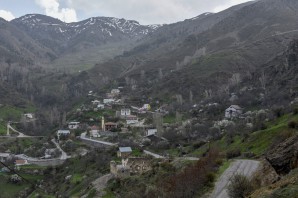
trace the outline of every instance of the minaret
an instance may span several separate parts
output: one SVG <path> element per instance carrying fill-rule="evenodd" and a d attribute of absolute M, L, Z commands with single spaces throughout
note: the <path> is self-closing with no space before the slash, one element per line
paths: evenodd
<path fill-rule="evenodd" d="M 7 136 L 10 136 L 9 130 L 10 124 L 9 122 L 7 125 Z"/>
<path fill-rule="evenodd" d="M 105 131 L 105 125 L 104 116 L 102 116 L 102 124 L 101 122 L 102 126 L 102 131 Z"/>

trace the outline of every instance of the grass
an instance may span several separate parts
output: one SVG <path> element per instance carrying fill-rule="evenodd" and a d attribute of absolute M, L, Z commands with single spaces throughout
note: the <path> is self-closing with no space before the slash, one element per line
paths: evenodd
<path fill-rule="evenodd" d="M 228 169 L 232 161 L 230 160 L 225 160 L 221 166 L 220 167 L 216 174 L 216 178 L 218 179 L 224 172 L 224 171 Z"/>
<path fill-rule="evenodd" d="M 27 181 L 23 181 L 19 184 L 15 184 L 8 182 L 10 177 L 10 174 L 8 174 L 0 173 L 0 190 L 1 194 L 0 197 L 3 198 L 18 197 L 18 195 L 19 193 L 32 185 L 30 184 L 33 183 L 35 184 L 37 181 L 42 179 L 44 177 L 40 175 L 23 174 L 22 172 L 21 174 L 24 178 L 30 181 L 31 183 L 25 182 Z"/>
<path fill-rule="evenodd" d="M 71 179 L 71 183 L 73 184 L 77 184 L 81 182 L 82 182 L 83 178 L 81 174 L 74 174 Z"/>
<path fill-rule="evenodd" d="M 6 135 L 7 132 L 6 125 L 4 122 L 0 122 L 0 135 Z"/>
<path fill-rule="evenodd" d="M 19 121 L 21 117 L 22 114 L 30 112 L 31 113 L 36 111 L 36 108 L 32 106 L 28 106 L 24 108 L 20 108 L 12 106 L 6 105 L 1 107 L 0 108 L 0 120 L 4 120 L 9 121 L 9 120 L 14 121 Z"/>
<path fill-rule="evenodd" d="M 172 124 L 176 122 L 176 118 L 175 115 L 167 115 L 163 117 L 163 122 L 166 123 Z"/>
<path fill-rule="evenodd" d="M 85 115 L 85 116 L 93 118 L 100 118 L 105 115 L 114 116 L 115 114 L 116 113 L 112 110 L 106 109 L 105 110 L 101 110 L 96 112 L 92 111 L 87 112 Z"/>

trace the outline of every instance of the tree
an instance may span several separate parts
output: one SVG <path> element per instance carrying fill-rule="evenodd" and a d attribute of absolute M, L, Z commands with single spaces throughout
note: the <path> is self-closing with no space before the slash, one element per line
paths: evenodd
<path fill-rule="evenodd" d="M 229 197 L 234 198 L 244 198 L 248 196 L 253 190 L 253 187 L 251 183 L 247 177 L 243 175 L 239 174 L 236 174 L 230 179 L 230 183 L 227 189 Z"/>

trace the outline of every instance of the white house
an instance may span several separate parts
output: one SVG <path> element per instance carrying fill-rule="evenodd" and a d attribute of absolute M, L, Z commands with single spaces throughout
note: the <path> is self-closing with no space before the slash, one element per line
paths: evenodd
<path fill-rule="evenodd" d="M 146 135 L 147 136 L 156 135 L 157 133 L 157 129 L 148 129 Z"/>
<path fill-rule="evenodd" d="M 120 93 L 120 90 L 118 89 L 112 89 L 111 92 L 111 94 L 116 95 Z"/>
<path fill-rule="evenodd" d="M 29 119 L 33 119 L 34 117 L 35 116 L 31 113 L 28 113 L 24 114 L 25 118 Z"/>
<path fill-rule="evenodd" d="M 105 107 L 105 105 L 103 104 L 98 104 L 97 107 L 99 109 L 104 109 Z"/>
<path fill-rule="evenodd" d="M 115 99 L 104 99 L 103 102 L 105 104 L 110 104 L 115 102 Z"/>
<path fill-rule="evenodd" d="M 242 114 L 243 112 L 243 108 L 239 107 L 241 106 L 235 105 L 231 105 L 230 107 L 225 110 L 225 118 L 235 118 Z"/>
<path fill-rule="evenodd" d="M 100 101 L 99 100 L 96 100 L 92 101 L 93 106 L 94 105 L 96 105 L 100 104 Z"/>
<path fill-rule="evenodd" d="M 8 159 L 12 157 L 10 153 L 0 153 L 0 161 L 3 162 L 4 162 Z"/>
<path fill-rule="evenodd" d="M 79 127 L 80 122 L 69 122 L 68 127 L 70 129 L 78 129 Z"/>
<path fill-rule="evenodd" d="M 131 110 L 129 109 L 121 109 L 121 116 L 130 116 L 131 114 Z"/>

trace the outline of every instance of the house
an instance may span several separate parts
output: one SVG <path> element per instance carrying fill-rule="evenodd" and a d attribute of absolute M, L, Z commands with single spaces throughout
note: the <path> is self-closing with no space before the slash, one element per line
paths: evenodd
<path fill-rule="evenodd" d="M 230 107 L 225 110 L 225 118 L 235 118 L 242 114 L 243 112 L 243 108 L 242 108 L 237 105 L 231 105 Z"/>
<path fill-rule="evenodd" d="M 146 133 L 146 136 L 156 135 L 157 133 L 157 129 L 148 129 Z"/>
<path fill-rule="evenodd" d="M 68 124 L 68 128 L 71 129 L 78 129 L 79 127 L 80 122 L 69 122 Z"/>
<path fill-rule="evenodd" d="M 5 162 L 6 160 L 11 158 L 12 157 L 10 153 L 0 153 L 0 160 L 1 162 Z"/>
<path fill-rule="evenodd" d="M 147 111 L 151 109 L 151 108 L 150 104 L 144 104 L 142 108 L 143 110 L 147 110 Z"/>
<path fill-rule="evenodd" d="M 130 124 L 134 124 L 138 123 L 138 117 L 134 115 L 128 115 L 130 116 L 126 116 L 125 120 L 126 118 L 126 122 L 129 126 Z"/>
<path fill-rule="evenodd" d="M 28 113 L 24 114 L 25 118 L 29 119 L 33 119 L 34 117 L 35 116 L 31 113 Z"/>
<path fill-rule="evenodd" d="M 132 115 L 131 114 L 131 110 L 129 109 L 121 109 L 120 115 L 123 117 L 128 116 Z"/>
<path fill-rule="evenodd" d="M 106 124 L 105 122 L 105 130 L 110 131 L 117 128 L 118 126 L 118 124 L 116 123 L 111 122 L 107 122 Z"/>
<path fill-rule="evenodd" d="M 70 134 L 70 131 L 68 130 L 58 130 L 57 132 L 57 136 L 60 137 L 61 135 L 65 135 L 66 136 Z"/>
<path fill-rule="evenodd" d="M 96 100 L 92 101 L 93 106 L 94 105 L 96 105 L 100 104 L 100 101 L 99 100 Z"/>
<path fill-rule="evenodd" d="M 111 92 L 111 94 L 116 95 L 120 94 L 120 90 L 118 89 L 112 89 Z"/>
<path fill-rule="evenodd" d="M 95 137 L 100 137 L 99 132 L 99 127 L 97 126 L 92 126 L 90 132 L 90 136 Z"/>
<path fill-rule="evenodd" d="M 104 99 L 103 102 L 105 104 L 110 104 L 115 102 L 115 99 Z"/>
<path fill-rule="evenodd" d="M 104 109 L 105 107 L 105 105 L 103 104 L 98 104 L 97 107 L 99 109 Z"/>
<path fill-rule="evenodd" d="M 117 156 L 123 158 L 127 158 L 132 152 L 132 151 L 131 147 L 119 147 L 119 151 L 117 152 Z"/>
<path fill-rule="evenodd" d="M 29 164 L 27 160 L 20 159 L 22 160 L 17 160 L 15 161 L 15 165 L 18 166 L 28 165 Z"/>

